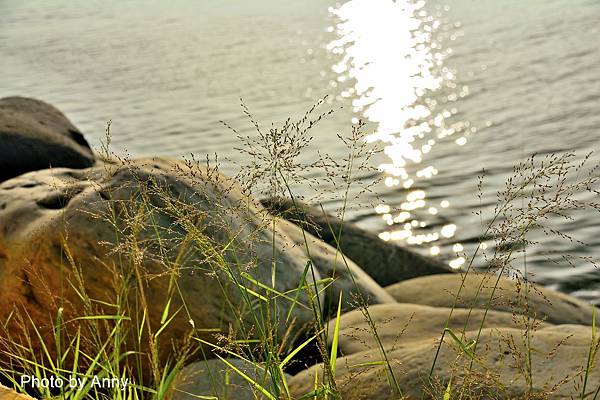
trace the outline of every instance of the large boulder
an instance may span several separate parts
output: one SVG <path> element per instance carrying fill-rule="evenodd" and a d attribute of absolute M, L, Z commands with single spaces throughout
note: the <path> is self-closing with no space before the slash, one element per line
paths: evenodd
<path fill-rule="evenodd" d="M 161 355 L 168 358 L 194 328 L 196 337 L 211 342 L 217 333 L 221 338 L 251 338 L 262 330 L 267 336 L 287 337 L 289 342 L 313 317 L 305 290 L 296 296 L 297 287 L 313 286 L 311 274 L 307 277 L 308 285 L 301 285 L 306 257 L 277 227 L 273 233 L 265 211 L 242 193 L 234 183 L 214 171 L 169 160 L 154 159 L 118 164 L 104 164 L 86 170 L 50 169 L 25 174 L 0 184 L 0 292 L 0 318 L 6 331 L 1 335 L 0 346 L 25 339 L 23 323 L 30 319 L 51 351 L 55 349 L 53 325 L 61 309 L 61 320 L 70 321 L 83 315 L 104 315 L 125 314 L 138 323 L 145 321 L 150 325 L 131 338 L 134 343 L 149 342 L 147 331 L 160 331 Z M 270 316 L 272 325 L 264 324 L 258 315 Z M 33 347 L 38 335 L 30 332 Z M 272 266 L 276 272 L 276 281 L 272 282 Z"/>
<path fill-rule="evenodd" d="M 258 363 L 235 358 L 236 359 L 225 359 L 226 363 L 220 359 L 215 359 L 203 361 L 198 361 L 187 366 L 180 372 L 171 387 L 168 396 L 169 400 L 188 400 L 212 398 L 222 400 L 250 400 L 266 398 L 262 390 L 276 397 L 278 392 L 283 394 L 284 388 L 281 382 L 276 387 L 270 374 Z M 240 372 L 257 384 L 252 384 L 240 374 Z M 285 379 L 290 379 L 290 375 L 286 375 Z"/>
<path fill-rule="evenodd" d="M 460 332 L 479 329 L 483 320 L 483 328 L 499 327 L 506 328 L 519 328 L 533 322 L 516 318 L 512 313 L 490 310 L 486 313 L 481 309 L 452 309 L 444 307 L 431 307 L 422 305 L 403 303 L 374 305 L 369 308 L 369 314 L 376 327 L 378 337 L 385 349 L 392 350 L 411 347 L 413 341 L 418 341 L 428 338 L 440 338 L 446 326 L 459 336 Z M 365 316 L 358 309 L 341 316 L 339 324 L 338 349 L 343 356 L 364 351 L 378 349 L 379 345 Z M 333 332 L 335 320 L 330 320 L 329 332 Z M 538 321 L 534 323 L 538 327 L 550 326 Z M 333 341 L 333 334 L 328 339 Z"/>
<path fill-rule="evenodd" d="M 523 281 L 500 277 L 496 288 L 497 275 L 470 273 L 466 275 L 453 274 L 435 275 L 413 279 L 397 283 L 385 289 L 400 303 L 408 302 L 436 307 L 450 307 L 454 306 L 460 308 L 485 308 L 489 305 L 489 309 L 527 315 L 555 324 L 579 324 L 590 325 L 592 321 L 592 312 L 593 306 L 574 297 L 530 283 L 527 290 Z M 458 297 L 459 289 L 463 286 Z"/>
<path fill-rule="evenodd" d="M 8 97 L 0 99 L 0 182 L 27 172 L 53 167 L 86 168 L 94 165 L 94 156 L 92 150 L 80 131 L 57 109 L 49 104 L 35 99 L 20 97 Z"/>
<path fill-rule="evenodd" d="M 303 233 L 301 228 L 284 220 L 278 220 L 277 224 L 282 228 L 290 239 L 290 243 L 293 243 L 311 259 L 315 268 L 323 279 L 329 278 L 333 280 L 326 285 L 324 292 L 325 296 L 324 303 L 324 316 L 327 318 L 335 314 L 338 304 L 340 293 L 342 294 L 342 311 L 348 311 L 362 305 L 370 305 L 396 302 L 393 297 L 380 286 L 367 274 L 349 258 L 336 249 L 307 232 Z"/>
<path fill-rule="evenodd" d="M 274 214 L 301 226 L 308 232 L 337 249 L 336 237 L 342 228 L 342 234 L 339 246 L 342 252 L 348 256 L 381 286 L 387 286 L 400 281 L 420 276 L 453 272 L 449 266 L 438 260 L 422 256 L 395 243 L 383 241 L 375 233 L 367 231 L 351 223 L 346 222 L 334 216 L 325 213 L 318 207 L 310 206 L 298 200 L 294 203 L 291 199 L 277 197 L 260 200 L 262 204 Z"/>
<path fill-rule="evenodd" d="M 591 344 L 591 327 L 574 329 L 563 329 L 551 327 L 529 333 L 529 348 L 525 331 L 508 328 L 491 328 L 482 330 L 473 360 L 448 334 L 438 354 L 431 380 L 429 376 L 436 354 L 437 340 L 427 339 L 412 343 L 408 346 L 386 352 L 393 373 L 393 377 L 378 350 L 370 350 L 337 359 L 336 384 L 342 398 L 349 400 L 368 399 L 405 399 L 442 398 L 451 381 L 450 399 L 456 397 L 490 399 L 536 398 L 547 399 L 562 399 L 579 398 L 583 390 L 583 381 Z M 319 364 L 295 375 L 288 383 L 293 396 L 299 397 L 314 390 L 315 374 L 322 383 L 322 365 Z M 593 396 L 600 383 L 600 375 L 594 369 L 588 378 L 585 396 Z M 477 330 L 466 333 L 465 344 L 477 338 Z M 399 395 L 396 387 L 400 388 L 403 396 Z M 389 384 L 395 380 L 399 385 Z"/>

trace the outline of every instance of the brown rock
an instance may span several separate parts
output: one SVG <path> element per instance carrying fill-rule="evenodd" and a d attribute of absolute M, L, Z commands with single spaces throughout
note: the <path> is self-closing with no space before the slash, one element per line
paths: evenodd
<path fill-rule="evenodd" d="M 414 342 L 429 338 L 440 338 L 448 321 L 448 328 L 458 335 L 464 330 L 479 330 L 485 311 L 481 309 L 455 309 L 450 315 L 451 309 L 444 307 L 431 307 L 422 305 L 403 303 L 382 304 L 369 307 L 369 313 L 377 329 L 378 336 L 385 349 L 392 350 L 411 347 Z M 361 311 L 356 310 L 340 316 L 339 347 L 341 355 L 347 355 L 369 350 L 379 349 L 372 330 L 367 322 L 366 318 Z M 488 328 L 494 327 L 503 328 L 517 328 L 533 322 L 517 318 L 510 313 L 490 310 L 486 315 L 483 327 Z M 333 332 L 335 320 L 331 320 L 328 332 Z M 544 327 L 549 325 L 538 321 L 535 326 Z M 328 339 L 333 340 L 333 334 Z"/>
<path fill-rule="evenodd" d="M 0 400 L 33 400 L 33 398 L 27 395 L 18 393 L 12 389 L 6 387 L 0 384 Z"/>
<path fill-rule="evenodd" d="M 452 376 L 452 393 L 450 398 L 458 398 L 461 393 L 466 398 L 489 399 L 537 398 L 552 399 L 567 399 L 580 397 L 583 387 L 582 382 L 591 342 L 591 329 L 574 329 L 569 337 L 562 331 L 556 331 L 554 326 L 531 333 L 530 339 L 531 353 L 527 352 L 525 332 L 517 329 L 501 328 L 484 329 L 481 333 L 472 367 L 470 369 L 471 359 L 447 335 L 437 359 L 431 381 L 429 375 L 436 353 L 437 346 L 434 340 L 427 339 L 413 343 L 409 346 L 386 352 L 394 375 L 404 399 L 442 398 Z M 389 383 L 394 381 L 378 350 L 352 354 L 337 360 L 337 386 L 342 398 L 347 400 L 370 399 L 396 399 L 401 397 L 393 385 Z M 289 383 L 290 391 L 298 397 L 312 391 L 316 373 L 322 383 L 322 365 L 317 365 L 294 376 Z M 586 389 L 586 396 L 592 396 L 600 384 L 600 375 L 592 371 Z M 464 343 L 468 343 L 477 337 L 477 331 L 467 333 Z M 528 368 L 528 354 L 531 354 L 531 368 Z"/>
<path fill-rule="evenodd" d="M 179 170 L 186 169 L 181 163 L 165 160 L 142 160 L 122 166 L 102 165 L 87 170 L 55 169 L 28 173 L 0 184 L 0 299 L 0 316 L 3 323 L 12 314 L 0 344 L 24 339 L 21 325 L 15 315 L 27 313 L 51 350 L 54 349 L 51 326 L 61 306 L 64 310 L 63 317 L 66 321 L 85 314 L 90 307 L 97 313 L 114 315 L 117 298 L 129 300 L 121 311 L 138 321 L 142 320 L 143 308 L 147 310 L 145 317 L 155 333 L 162 325 L 163 311 L 169 303 L 168 317 L 174 317 L 160 336 L 164 358 L 170 356 L 194 326 L 200 339 L 212 340 L 213 334 L 208 329 L 218 329 L 225 335 L 245 327 L 256 332 L 256 325 L 243 298 L 247 296 L 256 309 L 267 306 L 259 298 L 238 288 L 239 282 L 264 296 L 275 298 L 274 294 L 255 287 L 253 279 L 271 287 L 272 255 L 276 257 L 277 278 L 274 289 L 293 297 L 301 279 L 307 258 L 276 229 L 274 243 L 268 222 L 265 230 L 264 210 L 242 194 L 232 182 L 220 175 L 200 169 L 186 175 Z M 313 320 L 305 295 L 301 295 L 290 319 L 286 320 L 292 301 L 282 297 L 277 298 L 280 321 L 276 334 L 281 335 L 290 328 L 291 336 Z M 91 301 L 87 307 L 81 299 L 83 292 Z"/>
<path fill-rule="evenodd" d="M 493 310 L 522 314 L 528 313 L 532 317 L 538 318 L 554 324 L 577 324 L 590 325 L 592 321 L 592 306 L 574 297 L 533 284 L 529 286 L 528 304 L 524 304 L 525 290 L 524 285 L 515 280 L 501 277 L 499 281 L 490 305 Z M 400 303 L 407 302 L 438 307 L 451 307 L 461 285 L 463 276 L 458 274 L 445 274 L 412 279 L 389 286 L 385 289 Z M 460 293 L 456 306 L 460 308 L 486 308 L 496 282 L 496 275 L 469 273 L 466 278 L 464 286 Z"/>
<path fill-rule="evenodd" d="M 340 293 L 342 293 L 342 311 L 348 311 L 354 309 L 358 303 L 371 304 L 395 303 L 395 299 L 349 258 L 331 246 L 307 232 L 302 233 L 301 228 L 284 220 L 278 220 L 278 224 L 290 239 L 308 258 L 309 253 L 315 268 L 322 278 L 330 278 L 334 280 L 325 288 L 324 311 L 326 318 L 336 314 Z"/>

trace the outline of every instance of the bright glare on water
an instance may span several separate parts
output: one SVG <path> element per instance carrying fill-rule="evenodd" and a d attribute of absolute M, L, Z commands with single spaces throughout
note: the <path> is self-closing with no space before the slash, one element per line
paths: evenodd
<path fill-rule="evenodd" d="M 375 131 L 366 139 L 370 142 L 378 141 L 385 144 L 384 151 L 389 160 L 379 165 L 379 170 L 385 174 L 385 187 L 404 189 L 404 200 L 394 212 L 386 205 L 379 205 L 375 209 L 389 227 L 379 234 L 383 240 L 403 241 L 411 245 L 423 245 L 436 242 L 442 237 L 450 239 L 455 235 L 456 225 L 448 224 L 435 229 L 414 229 L 427 227 L 427 215 L 422 219 L 415 214 L 422 209 L 427 209 L 430 215 L 438 214 L 438 208 L 448 208 L 448 200 L 443 200 L 443 204 L 429 200 L 425 191 L 412 189 L 416 182 L 432 178 L 439 173 L 426 157 L 438 141 L 456 134 L 456 145 L 465 145 L 470 134 L 477 131 L 466 122 L 448 121 L 458 111 L 454 103 L 468 94 L 468 86 L 457 88 L 454 72 L 444 65 L 444 60 L 452 51 L 437 34 L 442 23 L 425 9 L 425 2 L 351 0 L 329 11 L 339 20 L 334 30 L 338 38 L 327 44 L 327 50 L 343 57 L 332 68 L 338 75 L 338 82 L 352 81 L 354 85 L 341 92 L 342 97 L 351 99 L 352 111 L 375 124 Z M 451 91 L 445 102 L 439 105 L 436 94 L 443 85 Z M 464 262 L 464 257 L 458 256 L 448 262 L 454 268 L 459 268 Z M 414 173 L 407 171 L 407 164 L 420 165 Z M 439 256 L 439 247 L 430 247 L 430 255 Z M 464 248 L 457 242 L 453 247 L 454 253 Z M 453 40 L 463 32 L 459 31 L 452 35 Z"/>

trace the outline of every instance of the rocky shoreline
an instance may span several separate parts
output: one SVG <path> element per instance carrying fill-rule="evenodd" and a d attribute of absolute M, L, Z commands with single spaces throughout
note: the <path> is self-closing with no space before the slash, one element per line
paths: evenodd
<path fill-rule="evenodd" d="M 320 317 L 334 330 L 339 298 L 341 312 L 337 350 L 337 389 L 344 399 L 398 399 L 389 389 L 390 368 L 405 397 L 414 399 L 432 395 L 428 390 L 439 386 L 441 392 L 464 371 L 456 371 L 457 349 L 447 334 L 436 358 L 437 343 L 444 329 L 467 332 L 465 338 L 479 337 L 477 358 L 467 359 L 482 397 L 514 398 L 542 392 L 545 398 L 568 398 L 579 395 L 592 339 L 593 306 L 567 295 L 529 283 L 527 303 L 519 301 L 523 289 L 519 281 L 471 272 L 466 278 L 436 260 L 426 258 L 398 245 L 380 240 L 376 235 L 322 213 L 321 209 L 281 198 L 255 200 L 246 195 L 227 177 L 180 160 L 161 158 L 120 161 L 96 157 L 80 131 L 59 110 L 39 100 L 13 97 L 0 100 L 0 317 L 3 327 L 0 344 L 2 368 L 13 365 L 11 345 L 29 346 L 36 355 L 54 351 L 56 314 L 64 321 L 75 321 L 91 309 L 100 315 L 115 314 L 116 299 L 126 299 L 131 318 L 139 317 L 161 336 L 154 362 L 168 362 L 177 349 L 188 346 L 191 333 L 204 343 L 173 380 L 166 398 L 189 399 L 205 396 L 236 399 L 264 398 L 239 372 L 269 384 L 268 374 L 258 365 L 211 351 L 215 329 L 245 330 L 255 323 L 247 314 L 234 310 L 243 307 L 249 289 L 223 283 L 222 278 L 242 282 L 256 293 L 268 283 L 273 293 L 293 293 L 306 275 L 308 258 L 313 269 L 307 285 L 327 282 L 315 297 L 322 306 Z M 273 335 L 291 342 L 305 340 L 314 316 L 294 301 L 281 304 Z M 290 393 L 294 399 L 310 393 L 324 366 L 313 353 L 299 353 L 288 372 Z M 357 298 L 365 300 L 380 337 L 376 342 Z M 600 387 L 600 373 L 586 376 L 587 394 Z M 217 261 L 242 266 L 238 272 L 210 269 Z M 528 363 L 529 378 L 523 372 L 524 346 L 536 349 Z M 151 351 L 144 342 L 157 339 L 139 335 L 137 351 Z M 95 337 L 91 326 L 77 325 L 82 337 Z M 115 286 L 115 276 L 127 282 L 127 289 Z M 309 305 L 308 294 L 293 300 Z M 382 366 L 382 346 L 390 361 Z M 146 301 L 143 308 L 136 305 L 141 293 Z M 432 380 L 429 375 L 435 356 L 437 361 Z M 15 394 L 0 390 L 0 400 Z M 339 244 L 336 236 L 343 224 L 343 235 Z M 32 335 L 28 320 L 39 334 Z M 73 333 L 71 326 L 65 323 L 65 332 Z M 143 372 L 140 381 L 151 378 Z M 485 391 L 492 387 L 495 397 Z"/>

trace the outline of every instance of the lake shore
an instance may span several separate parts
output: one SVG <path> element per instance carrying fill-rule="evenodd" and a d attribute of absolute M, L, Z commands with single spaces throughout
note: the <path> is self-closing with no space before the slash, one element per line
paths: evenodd
<path fill-rule="evenodd" d="M 0 264 L 2 273 L 0 302 L 2 383 L 42 398 L 61 395 L 57 388 L 21 387 L 16 377 L 25 374 L 101 376 L 105 379 L 128 377 L 129 388 L 74 388 L 67 394 L 73 397 L 96 394 L 101 398 L 123 398 L 135 394 L 157 398 L 184 399 L 207 395 L 233 399 L 270 398 L 298 399 L 311 393 L 318 398 L 381 399 L 436 397 L 464 394 L 477 398 L 561 398 L 591 393 L 600 387 L 600 377 L 589 362 L 596 355 L 595 308 L 574 297 L 545 288 L 496 268 L 495 273 L 456 272 L 437 260 L 423 256 L 295 199 L 290 189 L 290 196 L 256 199 L 243 190 L 241 184 L 202 163 L 170 158 L 125 159 L 108 151 L 93 152 L 82 133 L 57 109 L 38 100 L 16 97 L 0 99 Z"/>

